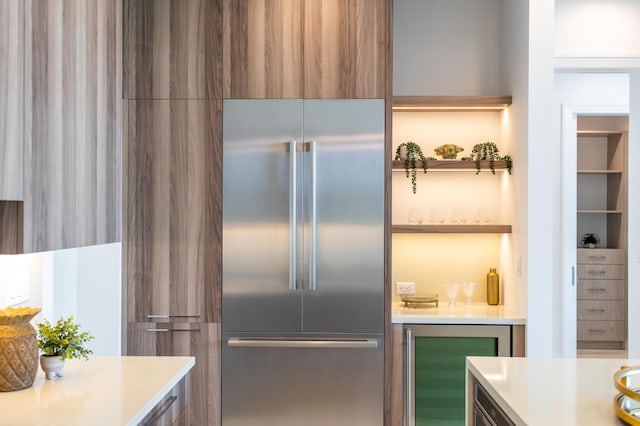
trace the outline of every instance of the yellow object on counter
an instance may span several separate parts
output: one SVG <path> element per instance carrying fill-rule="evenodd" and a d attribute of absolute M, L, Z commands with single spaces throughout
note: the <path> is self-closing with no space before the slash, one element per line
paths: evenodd
<path fill-rule="evenodd" d="M 496 268 L 491 268 L 487 276 L 487 303 L 490 305 L 497 305 L 499 302 L 499 275 L 496 271 Z"/>

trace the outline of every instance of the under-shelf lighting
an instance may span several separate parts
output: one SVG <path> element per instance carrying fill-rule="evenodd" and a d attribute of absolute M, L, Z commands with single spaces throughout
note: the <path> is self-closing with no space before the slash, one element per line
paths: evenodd
<path fill-rule="evenodd" d="M 511 96 L 394 96 L 392 110 L 399 112 L 458 111 L 498 111 L 507 109 L 511 104 L 512 100 Z"/>

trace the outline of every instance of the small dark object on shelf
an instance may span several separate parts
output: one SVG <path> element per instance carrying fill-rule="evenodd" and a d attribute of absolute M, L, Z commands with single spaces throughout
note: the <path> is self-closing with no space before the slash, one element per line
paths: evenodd
<path fill-rule="evenodd" d="M 582 246 L 585 248 L 597 248 L 600 242 L 600 239 L 597 234 L 589 233 L 585 234 L 584 234 L 581 240 Z"/>

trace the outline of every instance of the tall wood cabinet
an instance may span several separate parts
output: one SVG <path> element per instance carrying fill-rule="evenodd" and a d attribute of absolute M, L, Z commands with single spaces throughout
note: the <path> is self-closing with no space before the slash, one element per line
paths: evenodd
<path fill-rule="evenodd" d="M 0 55 L 0 79 L 6 80 L 0 86 L 0 198 L 2 218 L 0 233 L 0 252 L 5 253 L 33 252 L 107 243 L 119 241 L 121 228 L 120 201 L 120 135 L 121 115 L 119 97 L 120 87 L 121 35 L 121 3 L 109 0 L 1 0 L 0 5 L 0 50 L 7 53 Z"/>
<path fill-rule="evenodd" d="M 196 357 L 196 367 L 191 371 L 189 413 L 190 425 L 217 425 L 220 421 L 220 335 L 222 168 L 221 114 L 222 100 L 222 0 L 124 0 L 123 82 L 124 127 L 123 154 L 123 291 L 126 296 L 123 348 L 128 355 L 188 355 Z"/>
<path fill-rule="evenodd" d="M 391 4 L 386 0 L 277 0 L 266 2 L 262 0 L 224 0 L 224 98 L 386 98 L 388 67 L 387 55 L 390 33 L 387 29 Z"/>
<path fill-rule="evenodd" d="M 577 260 L 577 348 L 582 349 L 606 348 L 625 349 L 627 339 L 627 280 L 626 276 L 627 254 L 627 133 L 628 123 L 626 117 L 587 116 L 578 118 L 577 161 L 577 235 L 578 239 Z M 597 248 L 589 248 L 580 241 L 585 234 L 596 234 L 600 241 Z"/>

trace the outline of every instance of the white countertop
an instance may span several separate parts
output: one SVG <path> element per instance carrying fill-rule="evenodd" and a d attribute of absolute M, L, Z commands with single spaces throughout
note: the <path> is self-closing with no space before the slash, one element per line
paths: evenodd
<path fill-rule="evenodd" d="M 568 426 L 578 425 L 619 426 L 623 424 L 615 414 L 612 400 L 618 393 L 614 386 L 613 375 L 620 367 L 640 364 L 640 360 L 612 359 L 551 359 L 488 357 L 467 357 L 467 367 L 516 425 L 543 426 L 557 425 Z"/>
<path fill-rule="evenodd" d="M 446 302 L 440 302 L 439 307 L 405 308 L 402 302 L 394 302 L 392 309 L 392 323 L 409 324 L 475 324 L 498 325 L 508 325 L 525 324 L 526 320 L 523 316 L 510 312 L 501 305 L 474 304 L 470 305 L 459 303 L 454 307 L 449 307 Z"/>
<path fill-rule="evenodd" d="M 65 360 L 64 377 L 46 381 L 40 366 L 33 386 L 19 391 L 0 393 L 0 424 L 16 426 L 29 425 L 136 425 L 159 402 L 174 385 L 178 383 L 195 364 L 194 357 L 91 357 L 88 361 L 80 360 Z"/>

